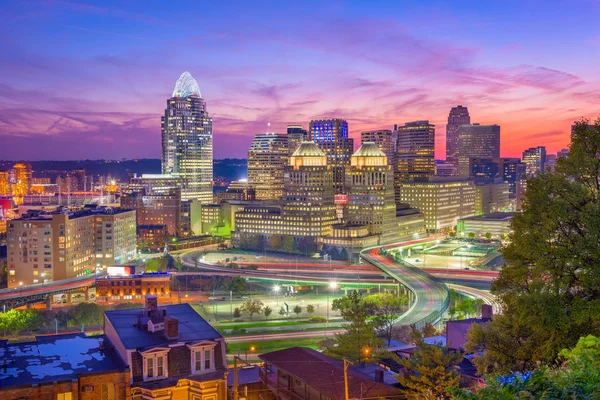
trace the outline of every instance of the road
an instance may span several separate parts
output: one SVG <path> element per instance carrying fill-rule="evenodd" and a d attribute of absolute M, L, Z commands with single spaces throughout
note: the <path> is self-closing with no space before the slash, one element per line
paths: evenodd
<path fill-rule="evenodd" d="M 345 329 L 331 329 L 331 330 L 300 332 L 295 332 L 272 334 L 235 336 L 227 337 L 227 343 L 236 343 L 271 340 L 284 340 L 308 338 L 317 338 L 326 336 L 331 337 L 338 333 L 343 333 Z"/>

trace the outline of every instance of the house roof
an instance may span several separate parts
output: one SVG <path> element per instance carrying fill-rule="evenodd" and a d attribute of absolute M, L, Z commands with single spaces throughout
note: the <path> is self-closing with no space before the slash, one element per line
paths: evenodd
<path fill-rule="evenodd" d="M 261 382 L 261 378 L 259 374 L 260 368 L 258 365 L 252 365 L 248 366 L 245 366 L 238 369 L 238 385 L 244 385 Z M 234 386 L 234 369 L 229 367 L 229 373 L 227 377 L 227 386 Z"/>
<path fill-rule="evenodd" d="M 326 356 L 314 350 L 307 348 L 294 347 L 260 355 L 260 359 L 294 376 L 332 400 L 341 400 L 345 398 L 344 385 L 343 363 Z M 352 369 L 348 369 L 349 398 L 404 398 L 399 390 L 391 386 L 375 381 L 365 374 Z"/>
<path fill-rule="evenodd" d="M 68 334 L 62 335 L 37 337 L 35 342 L 8 344 L 4 341 L 0 346 L 0 360 L 6 360 L 6 372 L 4 372 L 4 366 L 0 364 L 0 387 L 21 386 L 41 383 L 75 379 L 78 375 L 112 371 L 126 371 L 127 367 L 112 348 L 104 345 L 105 335 L 88 337 L 83 334 Z"/>
<path fill-rule="evenodd" d="M 160 310 L 165 310 L 167 316 L 172 316 L 178 318 L 178 331 L 179 335 L 177 339 L 169 340 L 165 338 L 163 331 L 151 332 L 141 329 L 135 326 L 143 309 L 118 310 L 105 312 L 106 317 L 115 330 L 126 349 L 132 349 L 150 347 L 171 342 L 191 342 L 201 340 L 215 340 L 223 337 L 188 304 L 177 304 L 160 307 Z"/>

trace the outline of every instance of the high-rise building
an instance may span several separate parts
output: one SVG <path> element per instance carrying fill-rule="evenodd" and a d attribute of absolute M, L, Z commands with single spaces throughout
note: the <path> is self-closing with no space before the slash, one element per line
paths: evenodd
<path fill-rule="evenodd" d="M 435 143 L 435 125 L 430 124 L 427 120 L 419 121 L 409 122 L 402 126 L 398 127 L 398 135 L 396 143 L 395 163 L 396 163 L 394 172 L 396 193 L 396 202 L 399 203 L 399 188 L 402 182 L 407 182 L 412 180 L 432 177 L 436 174 L 436 169 L 434 157 Z"/>
<path fill-rule="evenodd" d="M 454 165 L 457 171 L 458 169 L 458 147 L 459 127 L 462 125 L 470 125 L 470 116 L 467 107 L 463 107 L 461 104 L 452 108 L 449 114 L 446 129 L 446 162 Z"/>
<path fill-rule="evenodd" d="M 454 177 L 448 178 L 433 178 L 425 182 L 421 182 L 417 181 L 402 183 L 400 189 L 400 201 L 420 210 L 425 215 L 425 222 L 427 230 L 435 232 L 454 228 L 457 224 L 458 220 L 475 215 L 476 188 L 472 181 L 465 179 L 458 179 Z"/>
<path fill-rule="evenodd" d="M 167 100 L 167 107 L 162 118 L 162 174 L 170 174 L 185 179 L 181 193 L 184 200 L 197 200 L 203 203 L 212 203 L 213 199 L 212 183 L 213 177 L 213 142 L 212 121 L 206 109 L 206 104 L 201 95 L 197 82 L 188 72 L 184 72 L 176 82 L 171 98 Z"/>
<path fill-rule="evenodd" d="M 546 154 L 545 163 L 545 170 L 548 171 L 553 171 L 556 164 L 557 156 L 556 154 Z"/>
<path fill-rule="evenodd" d="M 534 177 L 545 170 L 545 166 L 546 150 L 544 146 L 539 146 L 534 148 L 530 148 L 524 151 L 522 159 L 526 166 L 526 173 L 527 177 Z"/>
<path fill-rule="evenodd" d="M 324 152 L 327 157 L 327 163 L 332 167 L 334 187 L 336 193 L 343 193 L 344 189 L 346 168 L 350 166 L 350 159 L 353 153 L 353 139 L 348 138 L 348 124 L 346 120 L 340 119 L 329 119 L 327 120 L 314 120 L 310 122 L 309 129 L 309 140 L 312 140 Z"/>
<path fill-rule="evenodd" d="M 517 185 L 522 181 L 526 181 L 526 165 L 518 158 L 500 158 L 498 162 L 500 166 L 503 181 L 509 183 L 509 196 L 512 200 L 516 198 L 517 189 Z"/>
<path fill-rule="evenodd" d="M 469 177 L 471 173 L 471 160 L 474 158 L 500 158 L 500 125 L 486 125 L 474 124 L 472 125 L 460 125 L 459 131 L 457 155 L 458 159 L 458 175 L 462 177 Z"/>
<path fill-rule="evenodd" d="M 8 241 L 8 286 L 13 287 L 59 280 L 91 274 L 99 267 L 124 264 L 136 257 L 136 228 L 135 211 L 103 207 L 95 209 L 87 209 L 71 212 L 60 211 L 49 214 L 31 212 L 18 219 L 9 222 L 7 235 Z"/>
<path fill-rule="evenodd" d="M 284 134 L 270 133 L 264 134 L 257 134 L 254 138 L 248 153 L 248 182 L 255 190 L 256 199 L 261 200 L 280 200 L 282 196 L 284 181 L 284 171 L 288 164 L 289 157 L 288 142 L 288 135 Z"/>
<path fill-rule="evenodd" d="M 569 150 L 568 148 L 564 148 L 557 152 L 557 158 L 564 157 L 568 156 L 569 152 Z"/>
<path fill-rule="evenodd" d="M 509 185 L 507 182 L 503 182 L 501 178 L 498 179 L 477 183 L 476 188 L 475 213 L 478 215 L 499 211 L 511 211 L 515 208 L 509 197 Z"/>
<path fill-rule="evenodd" d="M 393 140 L 393 134 L 391 130 L 377 130 L 375 131 L 371 131 L 361 132 L 361 145 L 368 142 L 372 142 L 376 144 L 382 152 L 386 155 L 388 164 L 389 165 L 393 166 L 394 162 L 395 144 Z"/>
<path fill-rule="evenodd" d="M 393 170 L 388 163 L 386 154 L 373 142 L 364 142 L 361 146 L 353 155 L 351 159 L 351 166 L 346 174 L 346 191 L 348 195 L 348 200 L 344 217 L 346 223 L 352 225 L 367 225 L 369 233 L 380 235 L 380 243 L 388 243 L 397 238 L 397 229 L 395 195 L 394 190 Z"/>
<path fill-rule="evenodd" d="M 289 151 L 290 157 L 300 145 L 303 142 L 307 140 L 307 130 L 301 125 L 287 125 L 288 149 Z"/>

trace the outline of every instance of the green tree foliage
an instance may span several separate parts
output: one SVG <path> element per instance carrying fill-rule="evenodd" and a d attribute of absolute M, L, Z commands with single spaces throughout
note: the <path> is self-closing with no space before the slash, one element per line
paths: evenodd
<path fill-rule="evenodd" d="M 263 309 L 264 304 L 261 300 L 257 299 L 250 299 L 241 305 L 240 310 L 241 312 L 246 313 L 250 315 L 250 319 L 252 320 L 254 314 L 261 314 Z"/>
<path fill-rule="evenodd" d="M 44 321 L 40 312 L 36 310 L 17 310 L 13 309 L 0 314 L 0 331 L 6 332 L 8 334 L 16 334 L 22 331 L 28 331 L 40 329 L 43 325 Z"/>
<path fill-rule="evenodd" d="M 287 315 L 286 309 L 282 306 L 279 311 L 278 314 L 283 317 L 283 316 Z"/>
<path fill-rule="evenodd" d="M 507 376 L 491 376 L 487 378 L 487 387 L 474 394 L 468 390 L 454 389 L 454 398 L 463 400 L 470 399 L 489 399 L 493 400 L 526 399 L 597 399 L 600 392 L 600 338 L 591 335 L 579 339 L 577 344 L 572 350 L 562 350 L 559 354 L 559 365 L 552 367 L 543 366 L 534 372 L 511 374 Z"/>
<path fill-rule="evenodd" d="M 151 258 L 145 261 L 146 268 L 146 272 L 163 272 L 167 270 L 168 262 L 167 258 L 161 257 L 157 257 L 155 258 Z"/>
<path fill-rule="evenodd" d="M 273 235 L 269 238 L 268 245 L 269 249 L 273 251 L 279 251 L 281 247 L 282 243 L 282 237 L 279 235 Z"/>
<path fill-rule="evenodd" d="M 283 237 L 282 242 L 281 248 L 284 252 L 291 253 L 295 251 L 295 245 L 294 238 L 291 236 L 287 235 Z"/>
<path fill-rule="evenodd" d="M 492 234 L 488 232 L 485 234 L 485 236 L 487 239 L 491 239 L 492 238 Z"/>
<path fill-rule="evenodd" d="M 473 232 L 469 232 L 468 235 L 469 238 L 475 238 L 475 233 Z"/>
<path fill-rule="evenodd" d="M 4 288 L 7 287 L 7 262 L 5 261 L 0 261 L 0 288 Z"/>
<path fill-rule="evenodd" d="M 423 326 L 422 331 L 421 331 L 424 337 L 429 337 L 434 336 L 438 333 L 437 332 L 434 326 L 430 323 L 427 323 Z"/>
<path fill-rule="evenodd" d="M 452 398 L 450 391 L 452 387 L 457 387 L 460 381 L 460 376 L 456 369 L 456 365 L 462 361 L 463 356 L 459 352 L 435 345 L 430 345 L 424 342 L 422 335 L 415 331 L 413 334 L 417 346 L 411 358 L 398 358 L 398 362 L 406 368 L 405 374 L 400 373 L 397 378 L 403 388 L 403 392 L 408 399 L 430 400 L 447 399 Z"/>
<path fill-rule="evenodd" d="M 346 332 L 340 334 L 336 334 L 331 346 L 327 348 L 326 353 L 332 357 L 341 358 L 346 358 L 354 362 L 360 362 L 365 361 L 367 352 L 372 357 L 369 359 L 376 359 L 384 353 L 384 341 L 375 333 L 379 326 L 379 322 L 370 318 L 372 315 L 372 308 L 362 297 L 360 293 L 353 291 L 346 295 L 333 301 L 333 310 L 338 310 L 346 322 L 343 326 Z"/>
<path fill-rule="evenodd" d="M 553 173 L 544 173 L 528 181 L 522 212 L 513 218 L 510 242 L 503 251 L 506 264 L 492 285 L 492 291 L 499 299 L 504 313 L 485 325 L 478 325 L 468 333 L 467 351 L 485 350 L 484 356 L 475 359 L 480 372 L 505 372 L 511 370 L 529 370 L 539 362 L 550 364 L 555 361 L 561 348 L 573 348 L 579 336 L 600 335 L 600 221 L 600 120 L 593 126 L 588 128 L 588 121 L 580 121 L 575 126 L 568 156 L 559 158 Z"/>
<path fill-rule="evenodd" d="M 308 306 L 307 304 L 306 310 L 309 314 L 313 314 L 315 311 L 315 306 L 311 304 L 309 304 Z"/>
<path fill-rule="evenodd" d="M 300 313 L 302 313 L 302 307 L 300 305 L 296 305 L 293 309 L 293 311 L 296 315 L 296 318 L 298 318 Z"/>
<path fill-rule="evenodd" d="M 393 326 L 392 335 L 392 339 L 400 342 L 405 344 L 412 343 L 413 339 L 412 338 L 412 328 L 408 325 L 398 325 Z"/>
<path fill-rule="evenodd" d="M 103 325 L 104 308 L 94 303 L 84 303 L 77 304 L 77 305 L 68 310 L 67 314 L 69 324 L 73 326 L 84 325 Z"/>
<path fill-rule="evenodd" d="M 380 327 L 380 330 L 389 345 L 392 338 L 392 335 L 395 322 L 405 309 L 408 301 L 407 296 L 399 296 L 389 293 L 377 293 L 379 294 L 368 295 L 364 300 L 367 304 L 372 309 L 373 315 Z"/>
<path fill-rule="evenodd" d="M 265 319 L 269 319 L 268 318 L 272 313 L 272 308 L 268 306 L 265 306 L 263 310 L 263 314 L 265 317 Z"/>

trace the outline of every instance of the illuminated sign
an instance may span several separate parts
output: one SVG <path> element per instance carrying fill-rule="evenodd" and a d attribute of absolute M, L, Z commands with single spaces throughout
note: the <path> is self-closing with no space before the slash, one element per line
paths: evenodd
<path fill-rule="evenodd" d="M 334 203 L 337 205 L 344 205 L 348 204 L 348 195 L 344 194 L 336 194 L 334 198 Z"/>

